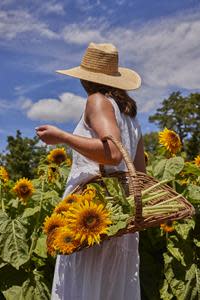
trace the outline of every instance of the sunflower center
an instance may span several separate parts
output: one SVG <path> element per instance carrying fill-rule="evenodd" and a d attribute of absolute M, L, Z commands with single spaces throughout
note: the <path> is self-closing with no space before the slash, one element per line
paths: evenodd
<path fill-rule="evenodd" d="M 71 198 L 67 200 L 67 203 L 71 203 L 75 202 L 74 199 Z"/>
<path fill-rule="evenodd" d="M 65 238 L 64 236 L 64 242 L 67 243 L 68 243 L 72 242 L 72 238 L 70 236 L 66 236 Z"/>
<path fill-rule="evenodd" d="M 26 185 L 22 185 L 20 188 L 20 192 L 25 195 L 29 193 L 30 191 L 29 187 Z"/>
<path fill-rule="evenodd" d="M 54 161 L 57 163 L 62 163 L 65 159 L 66 158 L 65 155 L 61 154 L 56 154 L 54 157 Z"/>
<path fill-rule="evenodd" d="M 85 219 L 84 225 L 86 226 L 84 227 L 88 227 L 91 228 L 97 226 L 99 222 L 99 217 L 96 215 L 88 215 Z"/>

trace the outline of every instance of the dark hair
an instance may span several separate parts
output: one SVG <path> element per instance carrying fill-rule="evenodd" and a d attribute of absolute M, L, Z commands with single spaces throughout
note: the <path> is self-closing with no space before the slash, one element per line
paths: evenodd
<path fill-rule="evenodd" d="M 127 92 L 127 91 L 113 87 L 108 86 L 84 80 L 81 80 L 81 83 L 84 88 L 88 94 L 92 94 L 98 92 L 106 96 L 109 96 L 113 98 L 117 104 L 121 112 L 131 117 L 135 117 L 137 113 L 137 106 L 135 100 L 130 97 Z"/>

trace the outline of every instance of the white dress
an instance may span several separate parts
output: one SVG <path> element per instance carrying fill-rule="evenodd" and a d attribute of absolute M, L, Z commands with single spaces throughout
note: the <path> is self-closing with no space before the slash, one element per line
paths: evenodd
<path fill-rule="evenodd" d="M 138 247 L 139 237 L 137 232 L 133 234 L 127 234 L 104 242 L 100 245 L 96 245 L 92 247 L 70 255 L 58 255 L 55 268 L 51 300 L 140 300 L 139 259 Z M 117 122 L 120 129 L 122 142 L 133 160 L 135 156 L 138 142 L 141 135 L 140 127 L 136 118 L 131 118 L 121 113 L 116 103 L 112 98 L 107 98 L 113 105 Z M 72 191 L 77 184 L 84 182 L 99 173 L 99 167 L 97 163 L 88 159 L 77 152 L 73 150 L 73 164 L 68 179 L 64 197 Z M 96 136 L 95 132 L 84 122 L 84 113 L 73 133 L 75 134 L 91 138 Z M 104 169 L 111 172 L 117 170 L 124 171 L 127 169 L 123 161 L 117 166 L 106 166 Z"/>

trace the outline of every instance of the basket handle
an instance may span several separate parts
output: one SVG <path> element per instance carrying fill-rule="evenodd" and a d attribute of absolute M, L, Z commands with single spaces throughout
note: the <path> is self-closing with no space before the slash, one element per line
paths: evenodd
<path fill-rule="evenodd" d="M 127 167 L 129 176 L 130 178 L 128 185 L 129 183 L 129 193 L 134 196 L 135 206 L 135 221 L 137 224 L 141 222 L 143 218 L 142 215 L 142 201 L 141 188 L 139 180 L 136 173 L 136 170 L 132 162 L 129 154 L 120 141 L 119 141 L 112 136 L 110 135 L 109 135 L 102 138 L 102 142 L 104 142 L 108 140 L 111 140 L 115 145 L 121 153 Z M 100 170 L 102 165 L 101 166 L 100 164 Z"/>

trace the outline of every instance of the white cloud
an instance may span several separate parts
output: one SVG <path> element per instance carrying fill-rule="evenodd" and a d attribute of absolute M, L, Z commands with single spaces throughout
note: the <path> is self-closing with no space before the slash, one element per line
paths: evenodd
<path fill-rule="evenodd" d="M 27 115 L 29 119 L 35 120 L 54 121 L 62 123 L 62 122 L 77 121 L 80 117 L 84 109 L 85 103 L 84 98 L 81 97 L 71 93 L 64 93 L 59 96 L 59 99 L 41 99 L 34 103 L 30 104 L 31 103 L 26 101 L 20 105 L 22 108 L 26 108 L 26 107 L 28 103 L 28 108 L 26 112 Z"/>
<path fill-rule="evenodd" d="M 13 10 L 5 11 L 1 10 L 0 13 L 0 39 L 6 40 L 5 39 L 11 40 L 17 37 L 17 35 L 24 33 L 28 33 L 33 32 L 40 35 L 42 37 L 44 37 L 48 39 L 57 39 L 58 35 L 48 27 L 48 25 L 36 19 L 28 12 L 24 10 Z"/>
<path fill-rule="evenodd" d="M 100 32 L 104 30 L 101 27 L 101 31 L 99 29 L 94 29 L 88 24 L 82 24 L 82 26 L 79 25 L 74 23 L 75 24 L 66 25 L 61 34 L 65 42 L 66 41 L 68 43 L 72 43 L 81 45 L 83 44 L 87 44 L 92 41 L 96 41 L 101 42 L 105 41 L 105 38 L 103 38 L 103 34 L 104 33 Z"/>
<path fill-rule="evenodd" d="M 53 2 L 48 1 L 48 3 L 44 3 L 40 8 L 39 11 L 44 14 L 51 14 L 64 15 L 65 13 L 64 7 L 63 4 L 59 3 Z"/>
<path fill-rule="evenodd" d="M 86 22 L 81 24 L 69 24 L 62 32 L 63 39 L 69 44 L 73 43 L 86 46 L 90 41 L 99 42 L 113 42 L 119 49 L 121 65 L 128 66 L 135 69 L 141 74 L 143 85 L 136 94 L 141 104 L 141 111 L 148 112 L 155 108 L 163 98 L 172 90 L 185 89 L 187 90 L 200 89 L 200 57 L 199 53 L 200 45 L 200 12 L 189 12 L 186 14 L 181 14 L 150 21 L 142 26 L 130 25 L 126 27 L 109 27 L 109 24 L 102 21 L 86 20 Z"/>

